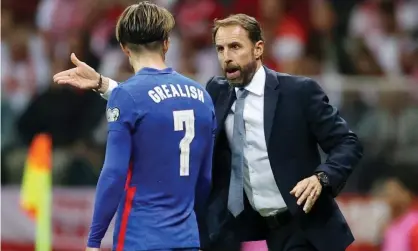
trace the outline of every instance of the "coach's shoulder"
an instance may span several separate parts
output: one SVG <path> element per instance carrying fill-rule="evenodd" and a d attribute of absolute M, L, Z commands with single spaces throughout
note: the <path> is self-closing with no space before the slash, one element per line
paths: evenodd
<path fill-rule="evenodd" d="M 229 88 L 229 84 L 226 78 L 218 76 L 214 76 L 207 81 L 206 85 L 206 89 L 212 98 L 212 99 L 216 100 L 216 98 L 221 91 Z"/>
<path fill-rule="evenodd" d="M 215 89 L 228 88 L 229 84 L 225 77 L 218 76 L 214 76 L 207 81 L 206 85 L 206 89 Z"/>
<path fill-rule="evenodd" d="M 294 75 L 285 73 L 277 72 L 275 72 L 277 76 L 278 80 L 280 84 L 291 85 L 295 87 L 300 88 L 304 86 L 305 85 L 313 84 L 316 82 L 313 79 L 305 76 Z"/>
<path fill-rule="evenodd" d="M 282 89 L 292 91 L 301 92 L 305 92 L 310 90 L 314 90 L 318 89 L 321 90 L 321 88 L 317 81 L 311 78 L 304 76 L 294 75 L 278 72 L 272 71 L 276 74 L 279 84 L 280 84 Z"/>

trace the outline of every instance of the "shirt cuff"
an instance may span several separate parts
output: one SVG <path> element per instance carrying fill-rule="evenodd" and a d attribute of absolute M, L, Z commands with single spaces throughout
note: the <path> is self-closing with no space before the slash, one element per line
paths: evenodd
<path fill-rule="evenodd" d="M 102 98 L 106 99 L 107 101 L 110 95 L 114 88 L 115 89 L 118 85 L 119 84 L 115 81 L 109 78 L 109 84 L 108 88 L 105 93 L 101 94 Z"/>

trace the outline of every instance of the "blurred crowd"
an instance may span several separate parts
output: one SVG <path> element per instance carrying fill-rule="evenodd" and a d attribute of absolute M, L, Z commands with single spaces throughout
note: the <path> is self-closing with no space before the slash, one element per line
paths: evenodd
<path fill-rule="evenodd" d="M 211 30 L 212 20 L 234 13 L 246 13 L 260 20 L 265 33 L 266 46 L 263 60 L 266 66 L 285 73 L 311 76 L 319 81 L 341 113 L 361 139 L 365 149 L 365 157 L 346 185 L 345 192 L 366 193 L 385 199 L 391 211 L 391 219 L 402 219 L 393 221 L 382 236 L 384 251 L 400 250 L 398 242 L 409 231 L 418 235 L 418 225 L 405 231 L 405 222 L 413 222 L 410 210 L 414 196 L 418 195 L 418 97 L 418 0 L 154 0 L 174 13 L 177 25 L 171 37 L 171 46 L 166 58 L 168 64 L 176 70 L 204 84 L 213 75 L 221 74 L 216 53 L 212 45 Z M 106 102 L 96 93 L 52 83 L 52 75 L 62 70 L 72 67 L 69 56 L 72 51 L 82 60 L 104 75 L 120 81 L 127 79 L 133 73 L 114 36 L 115 23 L 122 9 L 138 0 L 3 0 L 1 4 L 1 181 L 3 185 L 20 183 L 28 146 L 36 133 L 49 132 L 54 141 L 53 178 L 55 184 L 63 186 L 95 186 L 103 163 L 107 131 L 105 112 Z"/>
<path fill-rule="evenodd" d="M 212 19 L 224 17 L 232 13 L 245 13 L 257 18 L 264 28 L 266 43 L 264 62 L 267 66 L 281 72 L 311 76 L 317 79 L 329 93 L 332 103 L 338 106 L 343 116 L 360 136 L 365 146 L 365 159 L 351 179 L 346 189 L 355 192 L 369 192 L 373 184 L 389 170 L 402 166 L 413 166 L 418 170 L 418 73 L 418 1 L 411 0 L 171 0 L 154 0 L 173 12 L 176 19 L 176 28 L 171 37 L 171 46 L 167 56 L 167 63 L 178 71 L 204 84 L 213 75 L 221 74 L 211 38 Z M 106 102 L 96 93 L 54 84 L 51 75 L 72 66 L 68 56 L 73 52 L 82 60 L 106 76 L 122 81 L 133 73 L 114 36 L 115 22 L 125 6 L 137 2 L 132 0 L 27 0 L 23 1 L 3 0 L 1 12 L 1 112 L 2 184 L 19 183 L 28 145 L 37 132 L 50 132 L 54 141 L 54 183 L 71 186 L 95 184 L 103 162 L 106 134 L 105 108 Z"/>

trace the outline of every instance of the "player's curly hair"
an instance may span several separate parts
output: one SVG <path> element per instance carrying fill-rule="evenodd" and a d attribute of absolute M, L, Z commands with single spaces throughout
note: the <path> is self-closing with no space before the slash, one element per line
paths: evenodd
<path fill-rule="evenodd" d="M 142 49 L 153 50 L 157 50 L 161 49 L 164 41 L 168 39 L 170 33 L 174 27 L 175 23 L 174 17 L 168 10 L 147 1 L 143 1 L 136 4 L 134 4 L 126 8 L 119 18 L 116 28 L 116 37 L 119 43 L 134 51 L 139 51 Z"/>

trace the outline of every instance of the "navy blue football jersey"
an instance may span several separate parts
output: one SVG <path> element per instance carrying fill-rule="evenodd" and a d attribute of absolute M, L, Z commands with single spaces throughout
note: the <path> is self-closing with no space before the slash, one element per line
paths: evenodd
<path fill-rule="evenodd" d="M 204 203 L 210 190 L 213 143 L 216 124 L 213 104 L 209 95 L 201 85 L 169 68 L 162 70 L 144 68 L 113 90 L 109 99 L 106 113 L 109 132 L 104 166 L 97 187 L 94 215 L 87 246 L 98 247 L 113 216 L 117 212 L 114 236 L 114 250 L 148 250 L 172 248 L 199 248 L 199 236 L 196 218 L 194 211 L 195 197 L 201 200 L 195 203 Z"/>

